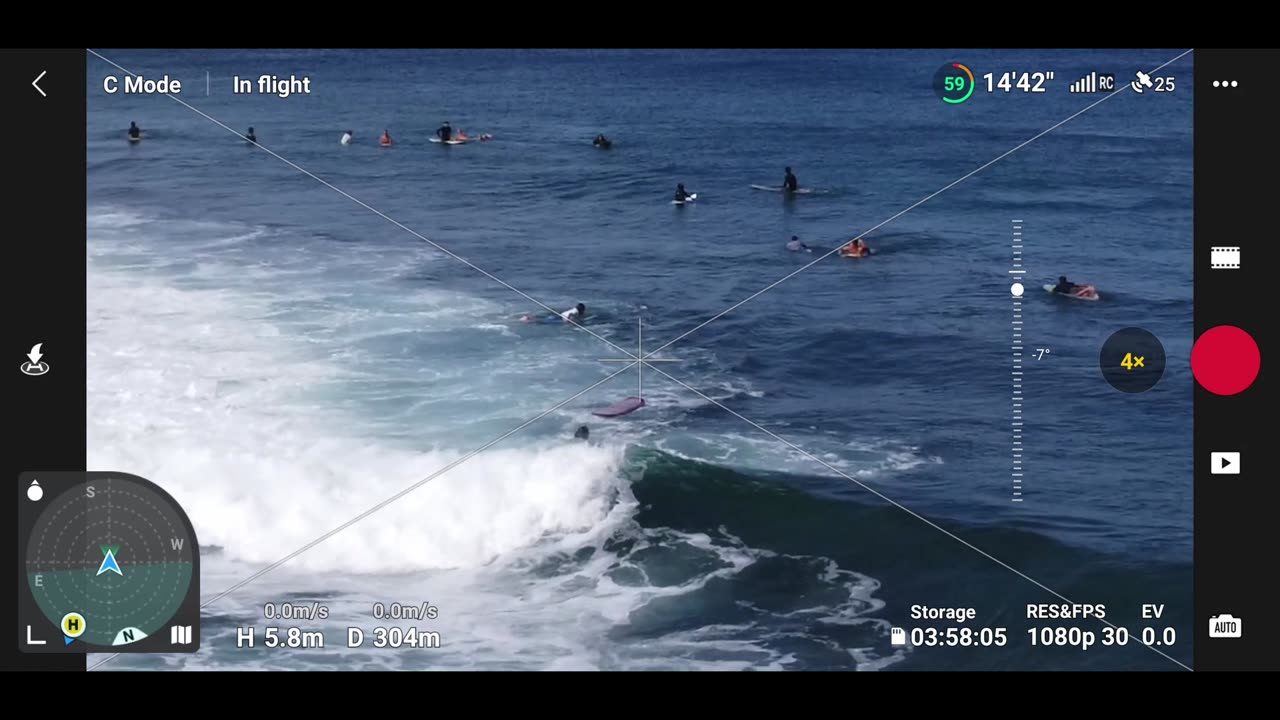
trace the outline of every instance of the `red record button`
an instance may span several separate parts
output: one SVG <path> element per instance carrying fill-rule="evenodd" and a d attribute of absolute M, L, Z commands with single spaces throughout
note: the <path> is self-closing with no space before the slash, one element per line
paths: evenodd
<path fill-rule="evenodd" d="M 1193 373 L 1200 385 L 1210 392 L 1219 395 L 1235 395 L 1247 389 L 1255 381 L 1260 369 L 1260 351 L 1254 339 L 1241 328 L 1224 325 L 1212 328 L 1201 335 L 1192 349 L 1191 362 Z"/>

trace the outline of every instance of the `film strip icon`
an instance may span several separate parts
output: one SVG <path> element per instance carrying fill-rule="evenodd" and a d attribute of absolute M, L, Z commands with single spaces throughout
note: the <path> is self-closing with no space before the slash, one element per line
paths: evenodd
<path fill-rule="evenodd" d="M 1211 249 L 1211 267 L 1214 269 L 1239 269 L 1241 266 L 1241 256 L 1240 247 L 1236 246 L 1213 246 Z"/>

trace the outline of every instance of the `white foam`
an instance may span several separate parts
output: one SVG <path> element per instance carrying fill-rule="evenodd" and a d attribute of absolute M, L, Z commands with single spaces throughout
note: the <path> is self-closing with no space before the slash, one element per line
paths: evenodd
<path fill-rule="evenodd" d="M 307 388 L 341 371 L 307 359 L 273 326 L 252 319 L 264 310 L 255 301 L 218 291 L 178 290 L 96 270 L 89 274 L 88 445 L 90 466 L 137 473 L 165 486 L 191 513 L 202 543 L 222 546 L 230 558 L 250 562 L 269 562 L 462 456 L 461 450 L 409 452 L 346 436 L 337 430 L 349 419 L 308 403 Z M 472 459 L 344 533 L 319 551 L 306 553 L 296 561 L 299 569 L 377 572 L 480 565 L 551 533 L 587 529 L 607 515 L 609 485 L 615 482 L 619 451 L 577 443 L 551 447 L 499 447 Z"/>

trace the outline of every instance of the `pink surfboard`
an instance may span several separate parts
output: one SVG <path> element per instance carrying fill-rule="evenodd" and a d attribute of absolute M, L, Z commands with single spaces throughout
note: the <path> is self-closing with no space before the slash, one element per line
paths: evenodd
<path fill-rule="evenodd" d="M 602 417 L 617 417 L 625 415 L 645 406 L 645 401 L 641 398 L 633 397 L 629 397 L 606 407 L 593 411 L 594 415 Z"/>

